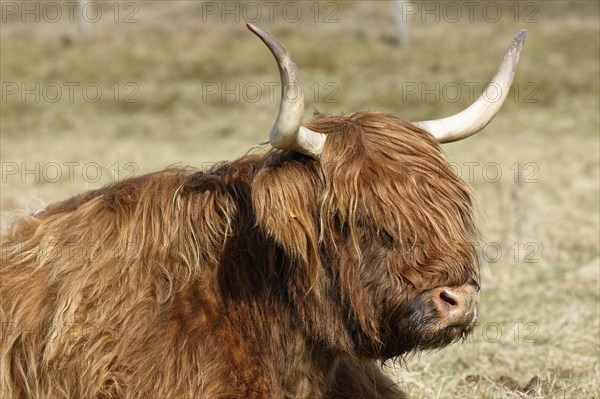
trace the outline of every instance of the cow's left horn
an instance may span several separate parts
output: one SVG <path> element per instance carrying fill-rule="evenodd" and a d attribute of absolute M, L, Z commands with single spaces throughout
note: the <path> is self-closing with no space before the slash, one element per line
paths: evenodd
<path fill-rule="evenodd" d="M 280 73 L 282 89 L 279 113 L 270 133 L 269 141 L 273 147 L 284 150 L 289 150 L 301 153 L 317 159 L 320 155 L 327 136 L 301 126 L 304 113 L 304 100 L 299 71 L 287 50 L 271 35 L 253 24 L 247 22 L 247 27 L 259 37 L 267 46 L 275 57 Z"/>
<path fill-rule="evenodd" d="M 507 50 L 497 72 L 480 97 L 470 106 L 461 112 L 452 116 L 441 119 L 427 121 L 413 122 L 413 124 L 427 131 L 438 139 L 442 143 L 446 143 L 461 140 L 476 133 L 485 127 L 499 111 L 509 92 L 524 43 L 527 30 L 521 29 L 515 36 Z"/>

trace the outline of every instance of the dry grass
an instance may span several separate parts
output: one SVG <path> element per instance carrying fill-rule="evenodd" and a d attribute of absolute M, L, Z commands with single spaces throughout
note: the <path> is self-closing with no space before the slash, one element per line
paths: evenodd
<path fill-rule="evenodd" d="M 599 73 L 599 11 L 597 2 L 540 2 L 534 16 L 539 22 L 524 23 L 525 3 L 520 3 L 520 22 L 515 24 L 510 2 L 502 3 L 503 16 L 498 23 L 487 23 L 477 10 L 473 23 L 465 16 L 457 23 L 419 22 L 421 13 L 411 19 L 409 47 L 397 48 L 389 39 L 395 33 L 388 2 L 322 2 L 320 20 L 336 5 L 338 23 L 313 23 L 312 2 L 299 3 L 305 16 L 295 25 L 282 20 L 280 10 L 273 23 L 261 22 L 291 50 L 303 73 L 305 87 L 317 83 L 322 92 L 316 102 L 308 92 L 307 117 L 314 110 L 338 113 L 369 109 L 391 111 L 407 119 L 424 119 L 453 113 L 468 104 L 468 95 L 454 103 L 401 95 L 404 83 L 483 83 L 491 76 L 512 35 L 522 26 L 528 27 L 528 37 L 517 76 L 522 95 L 508 101 L 502 113 L 483 133 L 467 141 L 446 146 L 449 160 L 459 165 L 464 179 L 469 179 L 469 162 L 474 162 L 473 185 L 481 204 L 481 223 L 488 252 L 482 267 L 481 325 L 470 340 L 441 351 L 414 356 L 390 369 L 415 397 L 599 397 L 600 324 L 599 319 Z M 78 41 L 74 24 L 21 22 L 12 17 L 1 24 L 0 61 L 3 96 L 9 83 L 47 86 L 51 81 L 61 84 L 64 94 L 57 103 L 11 95 L 1 100 L 0 119 L 2 174 L 0 203 L 3 219 L 14 209 L 34 210 L 87 188 L 95 188 L 112 180 L 115 166 L 120 170 L 119 177 L 156 170 L 175 163 L 197 166 L 237 157 L 265 138 L 276 112 L 277 92 L 273 103 L 264 91 L 260 101 L 203 99 L 203 84 L 260 84 L 279 80 L 268 50 L 239 23 L 222 23 L 214 16 L 204 24 L 201 1 L 154 1 L 140 4 L 136 23 L 114 23 L 108 3 L 102 3 L 105 16 L 94 27 L 94 38 L 85 44 Z M 86 102 L 78 88 L 71 103 L 63 82 L 98 83 L 104 92 L 100 102 Z M 535 375 L 543 380 L 542 388 L 524 393 L 497 382 L 504 376 L 512 377 L 522 388 Z M 524 176 L 538 181 L 515 184 L 513 164 L 527 165 Z M 136 103 L 124 103 L 127 81 L 137 86 Z M 484 165 L 497 163 L 503 175 L 497 182 L 490 181 L 494 166 L 487 166 L 488 180 L 483 175 Z M 338 103 L 325 102 L 328 82 L 335 84 Z M 117 81 L 121 93 L 116 103 L 110 88 Z M 536 87 L 535 104 L 523 100 Z M 120 3 L 121 20 L 132 10 Z M 52 161 L 61 166 L 61 176 L 55 177 Z M 40 173 L 26 174 L 24 168 L 32 170 L 38 162 Z M 491 261 L 497 248 L 503 249 L 499 259 Z M 105 167 L 95 182 L 96 165 Z M 68 162 L 77 162 L 70 177 Z"/>

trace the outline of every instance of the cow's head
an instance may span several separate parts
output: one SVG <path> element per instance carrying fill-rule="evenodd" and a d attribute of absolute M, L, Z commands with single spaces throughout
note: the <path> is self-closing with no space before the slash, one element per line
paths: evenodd
<path fill-rule="evenodd" d="M 329 295 L 340 300 L 340 315 L 352 336 L 353 344 L 360 351 L 382 357 L 396 356 L 411 350 L 441 347 L 458 339 L 471 331 L 477 319 L 478 263 L 476 248 L 478 233 L 474 217 L 472 196 L 466 184 L 455 174 L 445 158 L 439 144 L 460 140 L 476 133 L 488 124 L 499 110 L 509 91 L 525 37 L 524 29 L 517 34 L 508 49 L 498 71 L 482 96 L 466 110 L 447 118 L 421 122 L 406 122 L 390 114 L 365 112 L 342 116 L 321 115 L 302 126 L 304 104 L 299 72 L 288 52 L 271 35 L 249 23 L 249 28 L 261 38 L 275 56 L 282 80 L 282 96 L 279 114 L 270 134 L 270 144 L 278 150 L 266 158 L 266 164 L 253 183 L 253 204 L 259 225 L 271 235 L 290 256 L 306 263 L 316 295 Z M 317 278 L 321 272 L 328 278 Z M 329 286 L 318 286 L 327 280 Z"/>

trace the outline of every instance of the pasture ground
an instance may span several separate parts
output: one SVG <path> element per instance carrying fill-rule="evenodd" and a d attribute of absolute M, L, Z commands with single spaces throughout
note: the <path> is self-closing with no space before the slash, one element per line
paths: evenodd
<path fill-rule="evenodd" d="M 290 2 L 277 2 L 269 24 L 269 7 L 258 1 L 264 20 L 257 22 L 285 44 L 302 70 L 307 102 L 306 118 L 314 111 L 345 113 L 361 110 L 389 111 L 411 121 L 447 116 L 469 104 L 469 86 L 477 96 L 494 72 L 511 37 L 523 26 L 529 31 L 516 79 L 516 85 L 499 116 L 480 134 L 468 140 L 444 146 L 449 160 L 472 186 L 480 202 L 482 238 L 482 291 L 479 326 L 469 340 L 438 351 L 414 355 L 387 367 L 414 398 L 461 398 L 599 397 L 600 324 L 599 319 L 599 138 L 600 14 L 598 1 L 496 2 L 483 11 L 490 1 L 474 7 L 472 21 L 465 3 L 455 2 L 463 11 L 460 18 L 442 2 L 429 2 L 430 15 L 424 12 L 425 3 L 416 2 L 417 10 L 410 18 L 408 47 L 395 46 L 391 3 L 382 1 L 294 2 L 303 11 L 298 23 L 292 8 L 282 9 Z M 35 211 L 46 204 L 133 174 L 137 175 L 175 164 L 204 168 L 217 161 L 234 159 L 265 139 L 277 112 L 279 88 L 270 99 L 269 84 L 280 81 L 274 62 L 263 44 L 233 14 L 221 15 L 225 3 L 216 3 L 217 16 L 201 1 L 104 2 L 91 39 L 83 42 L 66 14 L 54 23 L 55 14 L 22 17 L 5 8 L 9 2 L 23 8 L 22 3 L 2 1 L 2 22 L 0 26 L 0 78 L 2 85 L 0 121 L 2 173 L 0 204 L 3 222 L 15 210 Z M 542 382 L 526 393 L 524 386 L 535 376 Z M 497 22 L 492 22 L 496 6 L 502 13 Z"/>

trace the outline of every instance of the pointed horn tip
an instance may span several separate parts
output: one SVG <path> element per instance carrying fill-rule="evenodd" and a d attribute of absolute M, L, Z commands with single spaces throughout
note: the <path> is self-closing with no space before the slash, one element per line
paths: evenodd
<path fill-rule="evenodd" d="M 512 43 L 511 41 L 510 50 L 517 49 L 518 52 L 522 50 L 526 38 L 527 30 L 528 29 L 521 28 L 514 37 Z"/>
<path fill-rule="evenodd" d="M 264 42 L 273 54 L 274 54 L 276 58 L 280 57 L 282 52 L 286 52 L 285 48 L 272 36 L 267 32 L 253 23 L 247 22 L 246 24 L 247 28 L 251 31 Z"/>
<path fill-rule="evenodd" d="M 514 37 L 507 49 L 504 58 L 503 63 L 507 61 L 511 63 L 515 67 L 519 60 L 521 52 L 524 46 L 527 30 L 523 28 L 524 29 L 520 29 Z"/>
<path fill-rule="evenodd" d="M 258 35 L 259 35 L 260 31 L 260 28 L 254 24 L 249 22 L 247 22 L 246 25 L 247 28 L 254 33 Z"/>
<path fill-rule="evenodd" d="M 265 31 L 258 26 L 252 23 L 248 22 L 247 21 L 246 26 L 247 28 L 262 40 L 265 41 L 270 35 Z"/>

